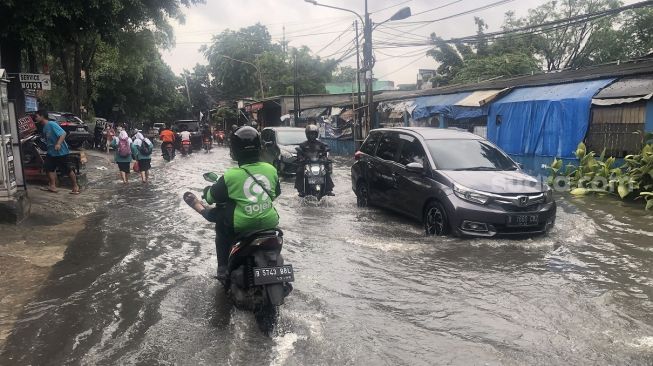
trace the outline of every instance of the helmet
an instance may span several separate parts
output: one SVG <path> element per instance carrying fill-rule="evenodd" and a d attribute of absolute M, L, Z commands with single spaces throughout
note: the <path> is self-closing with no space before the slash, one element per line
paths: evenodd
<path fill-rule="evenodd" d="M 231 127 L 231 132 L 234 133 L 238 130 L 239 126 L 238 128 L 238 125 L 234 124 Z"/>
<path fill-rule="evenodd" d="M 305 130 L 306 136 L 309 141 L 316 141 L 319 135 L 319 130 L 317 126 L 313 124 L 308 124 L 310 125 L 307 125 Z"/>
<path fill-rule="evenodd" d="M 240 165 L 258 162 L 260 159 L 261 142 L 259 133 L 254 128 L 247 126 L 243 126 L 234 133 L 232 137 L 231 149 L 232 155 L 238 162 Z"/>

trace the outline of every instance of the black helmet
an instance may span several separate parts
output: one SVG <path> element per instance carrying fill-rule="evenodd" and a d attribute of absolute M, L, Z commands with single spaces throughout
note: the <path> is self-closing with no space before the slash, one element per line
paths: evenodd
<path fill-rule="evenodd" d="M 306 137 L 309 141 L 316 141 L 319 135 L 319 130 L 317 126 L 313 124 L 308 124 L 305 129 Z"/>
<path fill-rule="evenodd" d="M 239 165 L 252 163 L 260 161 L 261 142 L 259 133 L 254 128 L 247 126 L 243 126 L 234 133 L 232 137 L 231 148 L 232 156 L 238 161 Z"/>

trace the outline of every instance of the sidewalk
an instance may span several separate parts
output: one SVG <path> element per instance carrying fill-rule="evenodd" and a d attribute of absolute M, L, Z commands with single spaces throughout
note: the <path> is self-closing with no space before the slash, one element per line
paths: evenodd
<path fill-rule="evenodd" d="M 57 194 L 41 191 L 39 185 L 28 185 L 28 194 L 32 206 L 30 215 L 21 225 L 10 225 L 0 224 L 0 299 L 0 351 L 24 305 L 33 297 L 49 274 L 52 267 L 62 259 L 69 243 L 78 233 L 84 230 L 90 216 L 104 200 L 109 190 L 110 184 L 115 178 L 112 155 L 108 155 L 95 151 L 86 151 L 88 161 L 86 165 L 87 181 L 82 187 L 82 195 L 70 195 L 68 188 L 62 186 Z"/>

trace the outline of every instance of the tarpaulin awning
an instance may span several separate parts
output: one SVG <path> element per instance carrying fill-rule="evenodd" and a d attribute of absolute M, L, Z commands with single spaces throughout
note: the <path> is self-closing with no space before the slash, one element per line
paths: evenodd
<path fill-rule="evenodd" d="M 435 115 L 441 114 L 454 119 L 456 112 L 454 107 L 456 103 L 472 94 L 471 92 L 462 92 L 464 93 L 448 94 L 415 98 L 415 107 L 412 113 L 412 117 L 415 119 L 429 118 Z"/>
<path fill-rule="evenodd" d="M 587 131 L 589 122 L 592 97 L 600 90 L 610 83 L 615 79 L 604 79 L 591 81 L 545 86 L 517 88 L 502 98 L 492 103 L 488 117 L 488 138 L 510 154 L 522 155 L 553 156 L 572 158 L 579 142 L 583 140 Z"/>
<path fill-rule="evenodd" d="M 596 98 L 592 99 L 592 104 L 599 106 L 607 106 L 633 103 L 641 101 L 649 100 L 653 98 L 653 94 L 648 94 L 648 95 L 637 97 L 618 98 L 600 99 Z"/>

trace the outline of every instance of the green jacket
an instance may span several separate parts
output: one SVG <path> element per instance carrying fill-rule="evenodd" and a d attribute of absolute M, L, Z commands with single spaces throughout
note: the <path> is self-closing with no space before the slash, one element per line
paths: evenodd
<path fill-rule="evenodd" d="M 132 150 L 132 154 L 136 159 L 137 160 L 151 160 L 151 154 L 147 155 L 141 153 L 139 147 L 140 146 L 135 143 L 133 143 L 131 148 Z M 155 147 L 151 144 L 150 144 L 152 148 L 152 152 L 154 151 L 153 147 Z M 141 144 L 146 143 L 145 141 L 141 141 Z"/>
<path fill-rule="evenodd" d="M 233 208 L 232 222 L 235 233 L 244 233 L 263 230 L 273 229 L 277 227 L 279 222 L 279 216 L 272 203 L 279 193 L 279 180 L 277 171 L 271 164 L 259 162 L 228 169 L 218 183 L 211 188 L 207 202 L 225 202 L 229 208 Z M 248 170 L 256 179 L 252 178 L 247 172 Z M 261 184 L 265 186 L 265 189 L 261 188 Z"/>

